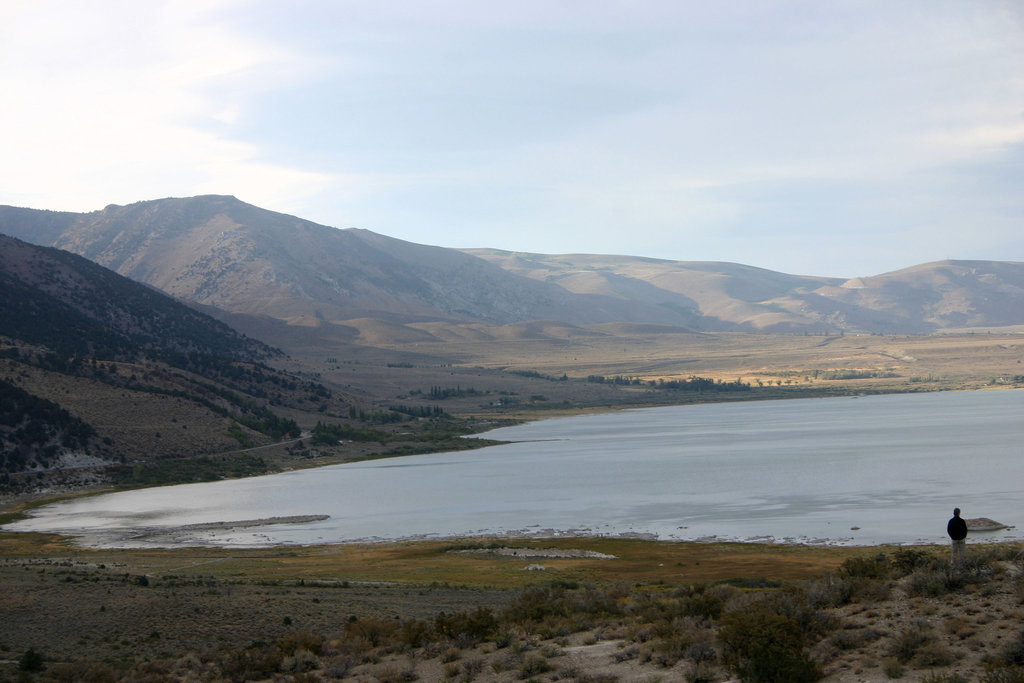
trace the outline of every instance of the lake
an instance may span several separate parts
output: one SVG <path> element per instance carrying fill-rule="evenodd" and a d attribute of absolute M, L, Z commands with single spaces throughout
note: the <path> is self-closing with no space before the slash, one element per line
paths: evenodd
<path fill-rule="evenodd" d="M 987 517 L 1019 527 L 1024 508 L 1024 390 L 992 390 L 708 404 L 632 410 L 547 420 L 490 431 L 485 437 L 513 442 L 480 450 L 391 458 L 245 479 L 131 491 L 57 503 L 32 511 L 32 517 L 6 526 L 8 530 L 61 532 L 95 546 L 316 544 L 373 540 L 480 535 L 631 535 L 668 540 L 728 540 L 855 545 L 948 542 L 944 525 L 957 505 L 966 517 Z M 1019 540 L 1024 536 L 1017 528 L 969 536 L 969 542 Z M 313 521 L 247 526 L 224 522 L 325 515 Z"/>

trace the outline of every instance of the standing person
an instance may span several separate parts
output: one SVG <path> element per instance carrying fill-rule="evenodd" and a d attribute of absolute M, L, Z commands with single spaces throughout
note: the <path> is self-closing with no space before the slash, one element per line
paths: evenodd
<path fill-rule="evenodd" d="M 949 521 L 947 525 L 947 532 L 952 540 L 952 556 L 951 563 L 954 568 L 960 567 L 964 561 L 965 541 L 968 532 L 966 523 L 960 516 L 961 512 L 959 508 L 955 508 L 953 512 L 953 516 Z"/>

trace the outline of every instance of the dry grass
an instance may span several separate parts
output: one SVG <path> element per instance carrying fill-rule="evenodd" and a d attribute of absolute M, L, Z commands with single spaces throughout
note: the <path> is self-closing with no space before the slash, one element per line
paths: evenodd
<path fill-rule="evenodd" d="M 324 359 L 342 355 L 335 349 L 311 347 L 294 352 L 306 367 L 321 372 L 324 381 L 386 399 L 405 397 L 410 389 L 427 389 L 433 385 L 471 387 L 493 393 L 485 399 L 447 400 L 443 407 L 454 412 L 473 412 L 493 401 L 501 390 L 520 399 L 522 413 L 548 415 L 550 410 L 575 409 L 595 404 L 614 405 L 674 400 L 670 397 L 651 396 L 646 389 L 522 377 L 516 372 L 533 372 L 552 377 L 586 378 L 591 375 L 638 377 L 647 380 L 699 377 L 773 385 L 782 382 L 781 391 L 817 390 L 841 392 L 958 389 L 998 386 L 1007 378 L 1024 374 L 1024 336 L 1008 333 L 981 334 L 824 336 L 665 332 L 627 333 L 597 328 L 533 338 L 477 340 L 468 334 L 454 334 L 443 342 L 379 340 L 376 347 L 354 346 L 344 352 L 359 360 L 328 364 Z M 865 371 L 894 376 L 844 380 L 823 378 L 829 371 Z M 541 395 L 545 400 L 531 402 L 529 397 Z M 395 367 L 396 361 L 404 361 L 409 367 Z"/>
<path fill-rule="evenodd" d="M 0 620 L 5 625 L 0 641 L 0 679 L 12 676 L 28 649 L 43 654 L 47 668 L 40 679 L 79 680 L 90 667 L 109 676 L 141 677 L 146 666 L 165 677 L 152 680 L 211 680 L 259 670 L 273 680 L 464 680 L 489 681 L 536 680 L 615 681 L 724 680 L 723 652 L 716 625 L 728 615 L 733 628 L 748 628 L 744 615 L 764 614 L 767 624 L 783 623 L 827 681 L 884 681 L 899 669 L 909 681 L 928 675 L 980 677 L 988 666 L 1014 656 L 1023 613 L 1018 546 L 972 547 L 972 563 L 964 579 L 946 594 L 915 598 L 911 586 L 915 571 L 941 571 L 945 549 L 924 548 L 913 558 L 919 569 L 888 562 L 879 576 L 872 559 L 882 552 L 893 558 L 907 549 L 801 547 L 733 544 L 669 543 L 611 539 L 494 540 L 504 545 L 589 550 L 616 555 L 618 559 L 526 558 L 450 552 L 454 547 L 436 542 L 233 551 L 204 549 L 141 551 L 84 550 L 43 535 L 0 534 Z M 545 571 L 524 571 L 527 564 L 543 562 Z"/>
<path fill-rule="evenodd" d="M 160 577 L 168 573 L 186 576 L 202 575 L 220 579 L 244 577 L 265 581 L 344 581 L 451 585 L 475 588 L 515 588 L 554 578 L 572 581 L 685 584 L 730 578 L 755 580 L 767 577 L 778 580 L 808 579 L 836 569 L 849 556 L 863 551 L 856 549 L 751 544 L 650 542 L 641 540 L 592 538 L 437 541 L 250 549 L 193 548 L 145 550 L 94 550 L 74 547 L 60 537 L 42 534 L 0 533 L 0 556 L 7 558 L 45 557 L 76 562 L 122 566 L 132 573 Z M 525 548 L 572 548 L 616 556 L 615 560 L 583 558 L 524 558 L 452 552 L 453 550 L 485 546 L 494 542 Z M 542 564 L 544 572 L 527 572 L 525 567 Z"/>

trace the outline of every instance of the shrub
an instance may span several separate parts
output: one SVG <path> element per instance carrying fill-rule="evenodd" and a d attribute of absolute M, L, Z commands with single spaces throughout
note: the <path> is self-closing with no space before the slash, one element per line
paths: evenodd
<path fill-rule="evenodd" d="M 538 655 L 531 655 L 523 662 L 519 672 L 520 678 L 525 679 L 535 675 L 551 671 L 553 667 L 546 659 Z"/>
<path fill-rule="evenodd" d="M 1005 644 L 999 654 L 1000 662 L 1009 666 L 1024 667 L 1024 630 L 1018 633 L 1017 638 Z"/>
<path fill-rule="evenodd" d="M 392 620 L 374 619 L 360 619 L 348 622 L 345 627 L 345 633 L 358 639 L 365 639 L 373 647 L 378 647 L 386 643 L 399 628 L 398 623 Z"/>
<path fill-rule="evenodd" d="M 711 619 L 719 619 L 729 599 L 738 594 L 738 590 L 734 587 L 729 585 L 720 585 L 709 588 L 705 586 L 693 586 L 677 591 L 676 596 L 680 598 L 679 611 L 683 616 L 700 617 Z"/>
<path fill-rule="evenodd" d="M 245 680 L 266 678 L 278 672 L 284 658 L 280 650 L 275 647 L 260 646 L 241 650 L 231 651 L 221 662 L 222 673 L 227 677 L 233 680 Z"/>
<path fill-rule="evenodd" d="M 684 676 L 685 683 L 712 683 L 718 679 L 713 668 L 709 663 L 699 662 L 694 664 L 685 671 Z"/>
<path fill-rule="evenodd" d="M 855 601 L 870 602 L 879 602 L 887 599 L 891 589 L 891 581 L 878 579 L 871 579 L 855 576 L 841 576 L 840 578 L 808 583 L 806 588 L 808 600 L 817 608 L 829 608 L 842 606 Z"/>
<path fill-rule="evenodd" d="M 902 678 L 904 674 L 904 670 L 903 666 L 897 658 L 893 657 L 889 657 L 882 661 L 882 669 L 886 676 L 891 679 L 897 679 Z"/>
<path fill-rule="evenodd" d="M 927 667 L 946 666 L 956 661 L 956 657 L 937 640 L 932 640 L 919 648 L 914 659 L 915 664 Z"/>
<path fill-rule="evenodd" d="M 910 596 L 930 596 L 935 597 L 945 595 L 962 589 L 965 584 L 961 574 L 945 569 L 939 570 L 916 570 L 911 574 L 907 583 L 907 590 Z"/>
<path fill-rule="evenodd" d="M 767 683 L 777 681 L 796 683 L 815 681 L 821 676 L 818 666 L 804 651 L 805 636 L 798 622 L 791 617 L 762 608 L 730 612 L 724 617 L 719 636 L 723 646 L 723 660 L 739 677 L 745 683 Z"/>
<path fill-rule="evenodd" d="M 985 672 L 980 679 L 980 683 L 1024 683 L 1024 668 L 1013 666 L 1009 666 L 992 663 L 988 663 L 985 668 Z"/>
<path fill-rule="evenodd" d="M 318 634 L 314 634 L 308 631 L 303 630 L 286 634 L 278 641 L 278 646 L 284 654 L 291 655 L 295 653 L 299 650 L 304 650 L 313 654 L 318 655 L 322 652 L 324 640 L 323 636 Z"/>
<path fill-rule="evenodd" d="M 906 627 L 892 638 L 888 652 L 890 656 L 894 657 L 901 663 L 908 663 L 915 657 L 922 648 L 935 640 L 935 634 L 926 622 L 919 621 Z"/>
<path fill-rule="evenodd" d="M 921 683 L 970 683 L 969 679 L 958 673 L 948 673 L 930 672 L 921 678 Z"/>
<path fill-rule="evenodd" d="M 467 681 L 471 681 L 483 671 L 485 663 L 485 659 L 477 657 L 477 658 L 470 659 L 462 663 L 461 668 L 463 679 Z"/>
<path fill-rule="evenodd" d="M 375 673 L 375 680 L 379 683 L 406 683 L 418 680 L 419 676 L 411 669 L 399 670 L 392 666 L 387 666 Z"/>
<path fill-rule="evenodd" d="M 694 617 L 683 617 L 657 623 L 654 628 L 654 637 L 650 646 L 654 654 L 655 661 L 662 666 L 669 667 L 683 659 L 688 659 L 696 663 L 705 659 L 714 659 L 716 654 L 712 643 L 714 636 L 712 631 L 704 620 Z"/>
<path fill-rule="evenodd" d="M 881 638 L 883 634 L 881 632 L 871 628 L 862 628 L 860 629 L 843 630 L 835 632 L 829 639 L 832 644 L 840 650 L 847 651 L 861 648 L 872 642 Z"/>
<path fill-rule="evenodd" d="M 319 669 L 321 665 L 319 657 L 311 651 L 304 649 L 297 649 L 293 654 L 286 657 L 282 660 L 280 668 L 282 672 L 297 673 L 311 671 L 315 669 Z"/>
<path fill-rule="evenodd" d="M 887 577 L 890 573 L 892 566 L 890 560 L 882 553 L 871 557 L 861 556 L 847 558 L 842 564 L 839 572 L 841 577 L 854 577 L 876 579 Z"/>
<path fill-rule="evenodd" d="M 585 621 L 580 617 L 611 616 L 623 613 L 619 600 L 629 594 L 626 589 L 615 587 L 601 589 L 593 587 L 571 589 L 561 584 L 549 586 L 535 586 L 524 589 L 506 608 L 503 616 L 505 620 L 520 623 L 552 621 L 558 623 L 571 623 L 584 628 Z"/>
<path fill-rule="evenodd" d="M 415 619 L 409 619 L 401 622 L 397 636 L 398 642 L 406 647 L 413 648 L 421 647 L 430 639 L 431 631 L 429 624 L 423 620 Z"/>
<path fill-rule="evenodd" d="M 618 663 L 635 659 L 639 656 L 640 650 L 635 646 L 629 646 L 614 653 L 613 660 Z"/>
<path fill-rule="evenodd" d="M 797 624 L 806 639 L 815 638 L 822 635 L 836 627 L 838 622 L 835 616 L 828 612 L 819 610 L 813 603 L 809 594 L 802 590 L 792 587 L 787 587 L 783 589 L 759 596 L 749 603 L 745 608 L 750 610 L 765 609 L 789 617 Z"/>
<path fill-rule="evenodd" d="M 114 683 L 123 679 L 109 665 L 97 662 L 70 662 L 57 664 L 51 667 L 48 672 L 48 679 L 57 683 Z"/>
<path fill-rule="evenodd" d="M 893 554 L 892 563 L 894 567 L 900 575 L 906 575 L 917 569 L 926 567 L 930 563 L 932 556 L 928 553 L 924 551 L 915 549 L 900 549 Z"/>
<path fill-rule="evenodd" d="M 44 663 L 44 656 L 33 648 L 29 648 L 20 658 L 18 664 L 18 670 L 26 672 L 36 672 L 41 671 L 45 668 Z"/>
<path fill-rule="evenodd" d="M 434 627 L 438 634 L 451 639 L 465 646 L 475 645 L 493 634 L 497 629 L 498 623 L 490 608 L 480 607 L 471 613 L 460 613 L 449 616 L 441 614 L 436 617 Z"/>

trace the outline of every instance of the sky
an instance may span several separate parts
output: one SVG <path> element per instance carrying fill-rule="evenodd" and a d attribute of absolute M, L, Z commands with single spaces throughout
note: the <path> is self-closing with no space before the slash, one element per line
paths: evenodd
<path fill-rule="evenodd" d="M 356 227 L 423 244 L 532 252 L 621 254 L 689 261 L 731 261 L 794 274 L 862 277 L 947 258 L 1024 261 L 1024 4 L 1016 0 L 532 0 L 146 0 L 2 0 L 0 9 L 0 204 L 82 212 L 161 197 L 220 194 L 338 228 Z"/>

